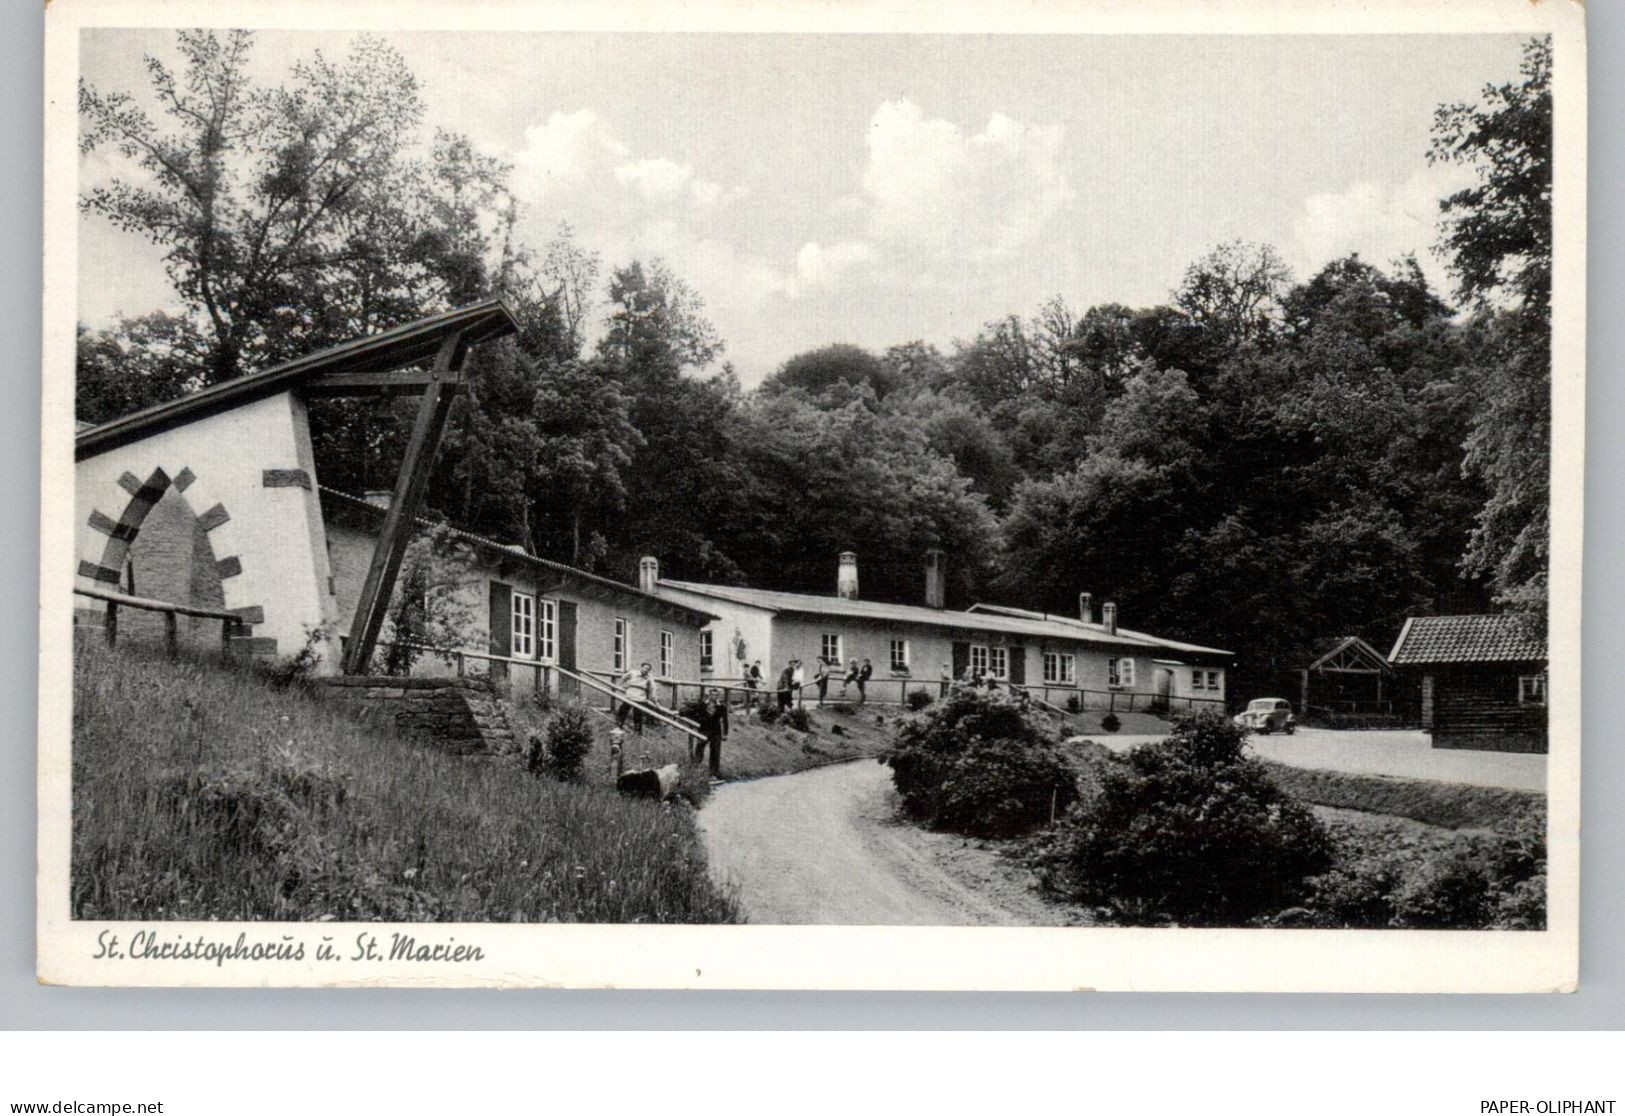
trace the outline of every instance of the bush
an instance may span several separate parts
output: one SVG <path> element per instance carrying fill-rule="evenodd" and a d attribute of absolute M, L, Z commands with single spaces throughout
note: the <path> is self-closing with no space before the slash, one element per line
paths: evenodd
<path fill-rule="evenodd" d="M 932 827 L 983 837 L 1008 837 L 1027 832 L 1065 810 L 1077 799 L 1076 778 L 1045 732 L 1008 695 L 955 687 L 947 699 L 903 720 L 896 743 L 883 759 L 893 768 L 893 779 L 906 814 Z"/>
<path fill-rule="evenodd" d="M 1068 712 L 1074 714 L 1081 713 L 1083 708 L 1079 695 L 1075 694 L 1068 696 L 1065 702 L 1065 707 Z"/>
<path fill-rule="evenodd" d="M 924 690 L 917 689 L 909 692 L 906 699 L 907 708 L 913 712 L 918 712 L 932 704 L 935 699 L 932 694 Z"/>
<path fill-rule="evenodd" d="M 1307 879 L 1332 867 L 1332 847 L 1327 833 L 1308 808 L 1281 792 L 1258 762 L 1242 757 L 1243 732 L 1215 713 L 1201 713 L 1182 717 L 1167 740 L 1140 746 L 1103 770 L 1097 791 L 1072 812 L 1040 859 L 1048 886 L 1108 907 L 1123 921 L 1146 923 L 1174 921 L 1190 925 L 1240 925 L 1269 912 L 1283 911 L 1308 892 Z"/>
<path fill-rule="evenodd" d="M 532 773 L 545 772 L 561 780 L 572 781 L 580 778 L 585 760 L 593 745 L 593 733 L 589 711 L 580 703 L 561 704 L 546 725 L 545 740 L 534 733 L 530 737 L 527 753 L 527 762 Z"/>
<path fill-rule="evenodd" d="M 1121 726 L 1121 721 L 1114 712 L 1108 712 L 1106 716 L 1102 719 L 1101 726 L 1104 732 L 1116 732 Z"/>
<path fill-rule="evenodd" d="M 801 732 L 811 732 L 810 716 L 805 708 L 793 707 L 784 714 L 784 721 L 792 728 Z"/>
<path fill-rule="evenodd" d="M 783 711 L 775 703 L 769 702 L 761 705 L 758 709 L 757 715 L 760 722 L 765 725 L 771 725 L 778 721 Z"/>

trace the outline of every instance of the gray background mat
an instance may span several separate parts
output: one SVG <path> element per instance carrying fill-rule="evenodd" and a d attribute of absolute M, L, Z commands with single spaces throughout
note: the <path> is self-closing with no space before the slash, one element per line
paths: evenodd
<path fill-rule="evenodd" d="M 0 1025 L 13 1029 L 598 1028 L 1179 1028 L 1532 1029 L 1625 1027 L 1625 894 L 1620 867 L 1625 860 L 1625 758 L 1617 727 L 1625 717 L 1625 687 L 1617 680 L 1625 659 L 1625 637 L 1619 629 L 1625 580 L 1619 557 L 1625 550 L 1625 396 L 1616 367 L 1625 348 L 1625 252 L 1618 188 L 1625 179 L 1625 71 L 1625 14 L 1618 5 L 1594 5 L 1589 15 L 1591 96 L 1588 411 L 1582 925 L 1580 991 L 1572 996 L 1386 996 L 743 993 L 404 991 L 101 990 L 41 988 L 34 979 L 35 748 L 38 554 L 41 146 L 43 5 L 8 3 L 7 34 L 0 39 L 0 114 L 9 148 L 1 165 L 0 243 L 8 265 L 0 279 L 0 332 L 8 346 L 6 406 L 0 408 L 0 449 L 8 482 L 0 498 L 8 544 L 0 553 L 0 649 L 10 687 L 0 718 Z"/>

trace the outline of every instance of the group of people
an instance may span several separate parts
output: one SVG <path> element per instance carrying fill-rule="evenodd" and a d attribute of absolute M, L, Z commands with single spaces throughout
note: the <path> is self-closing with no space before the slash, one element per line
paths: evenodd
<path fill-rule="evenodd" d="M 803 660 L 792 657 L 780 673 L 773 694 L 779 708 L 788 709 L 808 683 Z M 853 687 L 857 689 L 859 703 L 866 701 L 866 686 L 873 673 L 872 660 L 853 658 L 842 676 L 841 698 L 846 698 Z M 743 673 L 744 703 L 747 709 L 755 707 L 758 693 L 765 697 L 764 676 L 760 660 L 756 660 L 747 665 Z M 833 664 L 823 657 L 817 657 L 811 684 L 816 687 L 819 705 L 828 698 L 828 689 L 833 676 L 832 666 L 839 667 L 838 661 Z"/>

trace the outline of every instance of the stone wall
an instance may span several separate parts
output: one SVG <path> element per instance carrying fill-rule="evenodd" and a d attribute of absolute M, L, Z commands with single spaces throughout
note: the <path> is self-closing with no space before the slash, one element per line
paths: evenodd
<path fill-rule="evenodd" d="M 455 755 L 512 753 L 518 747 L 505 713 L 487 680 L 464 678 L 357 676 L 320 679 L 324 691 L 332 698 L 392 725 L 397 734 L 430 743 Z"/>

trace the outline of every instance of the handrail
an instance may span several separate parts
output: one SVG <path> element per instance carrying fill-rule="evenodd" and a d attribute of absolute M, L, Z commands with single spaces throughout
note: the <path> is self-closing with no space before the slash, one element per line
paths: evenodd
<path fill-rule="evenodd" d="M 103 628 L 106 641 L 110 647 L 116 645 L 118 628 L 118 611 L 121 606 L 144 611 L 156 611 L 164 614 L 166 652 L 171 659 L 179 656 L 178 615 L 222 621 L 221 641 L 223 658 L 230 659 L 233 637 L 242 630 L 242 617 L 234 612 L 162 601 L 106 590 L 75 586 L 73 593 L 107 603 L 103 619 Z"/>
<path fill-rule="evenodd" d="M 616 688 L 588 675 L 554 665 L 553 669 L 557 670 L 562 677 L 569 677 L 607 694 L 629 702 L 642 710 L 644 714 L 680 730 L 696 740 L 706 740 L 705 734 L 685 718 L 665 712 L 658 706 L 651 703 L 633 702 L 623 696 L 625 690 L 618 692 Z"/>

